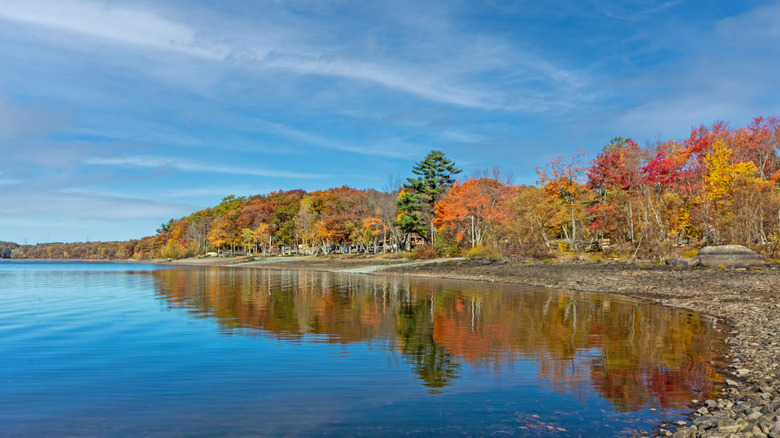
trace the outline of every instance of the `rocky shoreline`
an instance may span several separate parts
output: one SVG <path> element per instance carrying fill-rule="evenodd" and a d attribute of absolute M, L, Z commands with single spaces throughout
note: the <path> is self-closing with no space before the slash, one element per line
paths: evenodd
<path fill-rule="evenodd" d="M 681 269 L 649 262 L 591 261 L 569 260 L 558 262 L 513 258 L 496 260 L 470 259 L 437 260 L 421 263 L 402 258 L 333 256 L 315 257 L 276 257 L 255 261 L 244 259 L 190 259 L 171 262 L 175 264 L 228 266 L 251 268 L 297 269 L 406 275 L 523 284 L 579 291 L 617 294 L 651 301 L 664 305 L 711 315 L 728 323 L 732 330 L 727 341 L 731 348 L 723 370 L 727 377 L 720 396 L 713 400 L 692 401 L 689 421 L 664 422 L 653 429 L 636 435 L 667 436 L 679 438 L 702 437 L 761 437 L 780 438 L 780 265 L 770 265 L 760 268 L 738 268 L 728 269 L 700 267 Z"/>
<path fill-rule="evenodd" d="M 724 371 L 730 375 L 717 400 L 692 401 L 690 421 L 663 423 L 647 434 L 680 438 L 695 437 L 761 437 L 780 438 L 780 267 L 723 269 L 713 268 L 673 269 L 668 266 L 645 263 L 570 261 L 559 263 L 518 259 L 496 260 L 460 260 L 444 263 L 389 268 L 383 271 L 409 275 L 526 284 L 589 292 L 612 293 L 648 300 L 669 306 L 707 314 L 727 321 L 733 329 L 727 341 L 732 349 Z"/>

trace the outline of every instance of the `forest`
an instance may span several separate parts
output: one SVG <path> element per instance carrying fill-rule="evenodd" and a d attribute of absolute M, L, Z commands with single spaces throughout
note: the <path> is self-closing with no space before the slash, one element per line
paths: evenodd
<path fill-rule="evenodd" d="M 461 172 L 441 151 L 433 151 L 411 169 L 412 177 L 393 191 L 362 190 L 345 186 L 316 191 L 290 190 L 246 197 L 226 196 L 220 204 L 162 224 L 155 235 L 126 242 L 59 243 L 28 245 L 0 242 L 0 258 L 48 258 L 143 259 L 192 257 L 210 252 L 253 255 L 410 252 L 422 258 L 437 255 L 518 255 L 543 258 L 592 252 L 591 258 L 606 256 L 662 260 L 705 245 L 742 244 L 774 260 L 780 250 L 780 117 L 757 117 L 747 126 L 731 128 L 724 122 L 692 129 L 688 138 L 656 142 L 641 146 L 631 138 L 613 137 L 589 162 L 583 149 L 569 156 L 560 156 L 537 168 L 537 185 L 517 185 L 497 168 L 456 179 Z"/>

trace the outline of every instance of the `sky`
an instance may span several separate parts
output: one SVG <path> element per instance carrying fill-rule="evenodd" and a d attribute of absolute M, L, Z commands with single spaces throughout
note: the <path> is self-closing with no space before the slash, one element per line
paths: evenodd
<path fill-rule="evenodd" d="M 432 150 L 441 150 L 467 175 L 497 167 L 519 184 L 535 184 L 535 167 L 583 148 L 591 160 L 614 136 L 631 137 L 643 145 L 688 136 L 692 128 L 723 120 L 733 127 L 745 125 L 757 116 L 780 116 L 780 1 L 522 0 L 370 0 L 153 0 L 2 0 L 0 20 L 0 240 L 27 243 L 127 240 L 154 234 L 161 223 L 217 204 L 228 195 L 247 196 L 297 188 L 309 191 L 343 186 L 388 190 L 409 177 L 413 166 Z"/>

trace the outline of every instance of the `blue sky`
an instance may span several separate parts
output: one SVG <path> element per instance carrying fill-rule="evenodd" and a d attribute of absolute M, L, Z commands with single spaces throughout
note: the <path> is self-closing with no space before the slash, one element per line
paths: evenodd
<path fill-rule="evenodd" d="M 780 1 L 648 1 L 566 0 L 545 2 L 500 0 L 440 1 L 257 0 L 183 1 L 4 0 L 0 14 L 0 240 L 23 242 L 123 240 L 151 235 L 161 223 L 216 204 L 226 195 L 244 196 L 284 189 L 316 190 L 339 186 L 385 189 L 411 175 L 411 167 L 433 149 L 443 150 L 466 174 L 498 166 L 518 183 L 535 183 L 535 168 L 559 154 L 570 154 L 583 146 L 591 159 L 613 136 L 632 137 L 642 144 L 689 135 L 691 127 L 722 120 L 739 127 L 757 116 L 780 115 Z"/>

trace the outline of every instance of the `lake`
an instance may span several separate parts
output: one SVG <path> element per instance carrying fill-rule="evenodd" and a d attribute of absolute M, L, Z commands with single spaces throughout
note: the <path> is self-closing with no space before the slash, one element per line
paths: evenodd
<path fill-rule="evenodd" d="M 0 436 L 388 436 L 623 436 L 650 428 L 664 420 L 684 420 L 690 400 L 711 397 L 723 378 L 712 366 L 725 350 L 723 327 L 712 318 L 616 296 L 568 292 L 527 286 L 357 274 L 228 268 L 172 267 L 132 264 L 3 262 L 0 271 Z"/>

